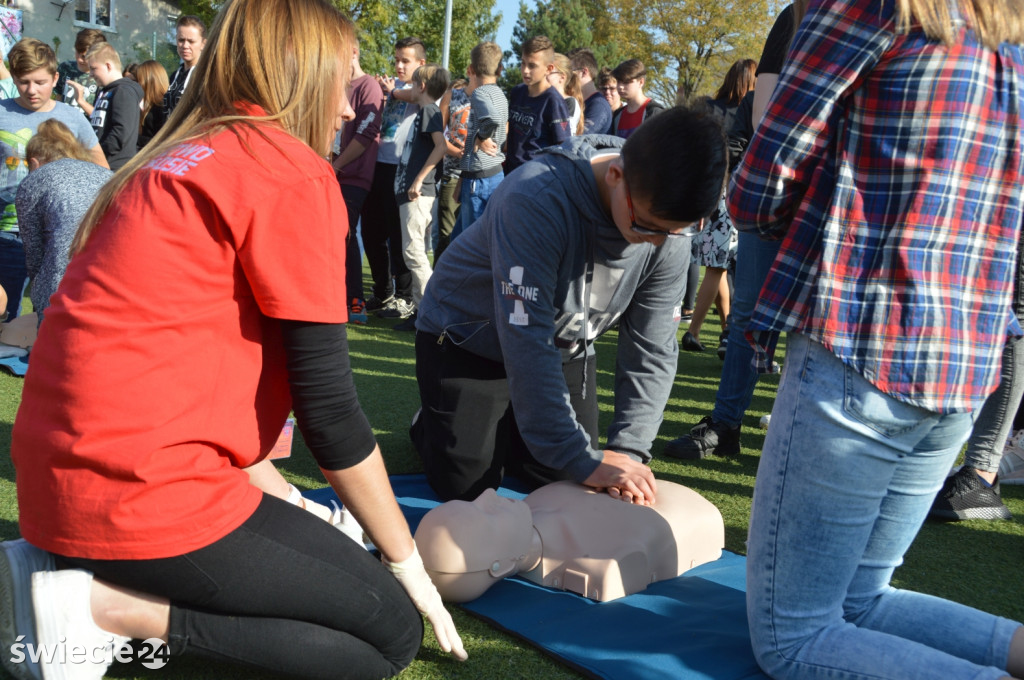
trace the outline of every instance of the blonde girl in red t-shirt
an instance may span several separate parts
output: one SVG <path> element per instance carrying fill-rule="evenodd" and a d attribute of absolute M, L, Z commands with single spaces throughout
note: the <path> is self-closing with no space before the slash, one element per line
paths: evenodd
<path fill-rule="evenodd" d="M 323 0 L 234 0 L 223 7 L 193 76 L 202 87 L 188 88 L 167 126 L 103 189 L 76 235 L 71 262 L 41 326 L 12 439 L 22 540 L 0 544 L 0 659 L 16 678 L 101 678 L 112 659 L 124 660 L 127 639 L 165 642 L 160 656 L 190 653 L 298 677 L 383 677 L 399 673 L 420 649 L 423 627 L 417 608 L 429 617 L 442 648 L 465 659 L 460 639 L 424 568 L 390 487 L 382 458 L 354 391 L 346 341 L 344 206 L 326 155 L 342 120 L 352 116 L 345 94 L 354 37 L 352 23 Z M 261 468 L 291 408 L 325 477 L 383 555 L 383 564 L 328 523 L 286 501 L 280 478 L 264 492 L 250 483 L 246 468 Z"/>

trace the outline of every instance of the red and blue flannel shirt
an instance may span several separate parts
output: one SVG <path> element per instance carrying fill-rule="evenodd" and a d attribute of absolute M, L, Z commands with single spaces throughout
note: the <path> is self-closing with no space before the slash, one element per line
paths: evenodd
<path fill-rule="evenodd" d="M 767 112 L 731 183 L 729 207 L 736 227 L 783 241 L 747 331 L 764 348 L 770 335 L 783 331 L 801 332 L 825 346 L 884 393 L 937 413 L 977 409 L 998 383 L 1001 353 L 1008 334 L 1022 334 L 1010 306 L 1024 194 L 1024 120 L 1024 47 L 1004 45 L 996 52 L 982 46 L 971 31 L 960 28 L 958 42 L 950 48 L 927 38 L 917 26 L 904 35 L 896 33 L 894 0 L 813 0 L 797 33 Z M 756 361 L 770 361 L 771 356 L 759 350 Z"/>

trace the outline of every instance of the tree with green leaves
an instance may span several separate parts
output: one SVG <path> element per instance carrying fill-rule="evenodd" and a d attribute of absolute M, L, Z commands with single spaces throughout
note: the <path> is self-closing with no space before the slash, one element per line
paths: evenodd
<path fill-rule="evenodd" d="M 413 0 L 332 0 L 333 4 L 355 22 L 358 30 L 363 70 L 371 74 L 393 72 L 393 46 L 398 39 L 409 36 L 419 37 L 426 47 L 428 60 L 440 63 L 442 59 L 444 24 L 444 4 L 426 4 Z M 464 74 L 471 49 L 482 40 L 493 39 L 501 22 L 501 13 L 495 13 L 495 0 L 453 0 L 452 27 L 449 70 L 456 76 Z M 181 14 L 195 14 L 210 26 L 221 3 L 215 0 L 181 0 Z"/>
<path fill-rule="evenodd" d="M 354 20 L 358 28 L 363 69 L 368 73 L 391 73 L 393 69 L 393 46 L 397 39 L 415 35 L 422 40 L 426 49 L 428 61 L 442 63 L 444 25 L 444 5 L 435 3 L 428 5 L 411 0 L 334 0 L 334 4 Z M 501 21 L 501 14 L 494 12 L 495 0 L 453 0 L 452 27 L 449 69 L 454 76 L 464 75 L 470 51 L 480 41 L 494 38 Z"/>
<path fill-rule="evenodd" d="M 646 92 L 667 104 L 672 104 L 680 97 L 686 99 L 715 92 L 729 66 L 737 60 L 747 58 L 757 59 L 780 4 L 774 0 L 646 0 L 642 4 L 630 0 L 606 0 L 612 22 L 614 38 L 623 54 L 642 60 L 648 68 Z"/>
<path fill-rule="evenodd" d="M 191 15 L 198 16 L 208 28 L 212 25 L 213 20 L 219 10 L 221 3 L 213 0 L 182 0 L 179 4 L 181 8 L 180 15 Z"/>
<path fill-rule="evenodd" d="M 552 0 L 531 9 L 521 0 L 516 24 L 513 28 L 511 50 L 504 52 L 505 74 L 501 82 L 503 89 L 509 89 L 520 82 L 519 67 L 522 44 L 536 35 L 546 35 L 555 46 L 556 51 L 566 54 L 573 49 L 583 47 L 592 49 L 599 64 L 614 67 L 621 59 L 615 42 L 610 39 L 612 32 L 611 21 L 603 0 Z"/>

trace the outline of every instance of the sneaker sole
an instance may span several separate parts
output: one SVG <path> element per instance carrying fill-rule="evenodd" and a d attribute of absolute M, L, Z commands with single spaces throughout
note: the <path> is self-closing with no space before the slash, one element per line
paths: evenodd
<path fill-rule="evenodd" d="M 27 648 L 30 644 L 35 649 L 36 635 L 31 588 L 19 588 L 17 584 L 30 584 L 32 571 L 55 569 L 52 558 L 48 554 L 46 560 L 12 559 L 15 553 L 27 553 L 37 550 L 22 539 L 9 541 L 0 546 L 0 602 L 13 605 L 0 610 L 0 643 L 4 644 L 0 652 L 0 659 L 5 670 L 18 680 L 42 680 L 43 674 L 40 666 L 29 661 Z M 11 654 L 11 648 L 20 635 L 26 658 L 23 663 L 14 663 Z"/>
<path fill-rule="evenodd" d="M 1004 507 L 965 508 L 960 510 L 932 510 L 930 514 L 932 517 L 952 521 L 971 520 L 975 519 L 980 520 L 1010 520 L 1012 516 L 1008 508 Z"/>

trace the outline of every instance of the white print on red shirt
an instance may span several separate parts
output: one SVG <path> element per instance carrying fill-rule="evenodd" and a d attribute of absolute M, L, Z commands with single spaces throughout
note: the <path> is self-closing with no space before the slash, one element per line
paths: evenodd
<path fill-rule="evenodd" d="M 177 176 L 183 176 L 202 161 L 213 155 L 214 150 L 207 146 L 196 144 L 183 144 L 172 149 L 166 153 L 153 159 L 143 167 L 161 172 L 165 172 Z"/>

